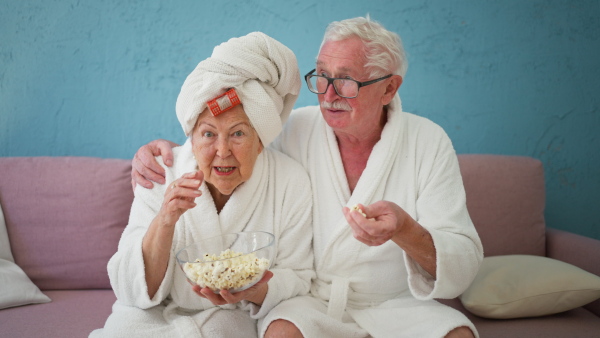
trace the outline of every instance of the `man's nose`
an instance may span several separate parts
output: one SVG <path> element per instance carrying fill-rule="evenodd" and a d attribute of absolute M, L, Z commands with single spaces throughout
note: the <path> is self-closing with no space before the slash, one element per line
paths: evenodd
<path fill-rule="evenodd" d="M 337 94 L 337 93 L 334 87 L 333 83 L 330 83 L 327 88 L 325 93 L 323 94 L 324 96 L 325 101 L 330 102 L 332 102 L 336 100 L 341 97 Z"/>

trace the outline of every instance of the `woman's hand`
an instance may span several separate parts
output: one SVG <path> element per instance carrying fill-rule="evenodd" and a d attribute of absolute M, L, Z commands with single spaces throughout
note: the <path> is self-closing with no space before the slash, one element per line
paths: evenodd
<path fill-rule="evenodd" d="M 196 285 L 192 286 L 193 291 L 201 297 L 205 298 L 212 302 L 215 305 L 235 304 L 242 300 L 246 300 L 258 305 L 262 304 L 266 296 L 268 289 L 268 281 L 273 277 L 273 273 L 266 270 L 261 280 L 251 287 L 245 290 L 233 294 L 226 290 L 221 290 L 219 294 L 214 293 L 210 288 L 201 288 Z"/>
<path fill-rule="evenodd" d="M 196 172 L 186 173 L 180 178 L 171 183 L 167 188 L 164 197 L 163 203 L 157 217 L 161 225 L 166 226 L 174 226 L 184 212 L 197 206 L 194 199 L 202 195 L 199 189 L 203 179 L 203 174 L 200 170 Z"/>
<path fill-rule="evenodd" d="M 174 232 L 174 226 L 184 212 L 196 206 L 194 199 L 202 195 L 199 189 L 204 175 L 200 172 L 187 173 L 169 185 L 166 190 L 161 208 L 156 216 L 152 221 L 142 243 L 142 249 L 144 260 L 146 282 L 148 286 L 148 295 L 152 299 L 159 288 L 164 277 L 167 269 Z"/>

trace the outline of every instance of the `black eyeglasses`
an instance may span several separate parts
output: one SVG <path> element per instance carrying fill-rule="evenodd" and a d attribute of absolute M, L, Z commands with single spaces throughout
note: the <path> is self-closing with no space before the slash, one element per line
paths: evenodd
<path fill-rule="evenodd" d="M 316 94 L 324 94 L 332 83 L 334 88 L 334 89 L 338 96 L 345 98 L 353 98 L 357 97 L 360 88 L 386 79 L 392 76 L 394 74 L 390 74 L 380 78 L 364 82 L 360 82 L 352 79 L 342 78 L 332 78 L 320 75 L 314 75 L 315 69 L 314 69 L 305 75 L 305 80 L 310 91 Z"/>

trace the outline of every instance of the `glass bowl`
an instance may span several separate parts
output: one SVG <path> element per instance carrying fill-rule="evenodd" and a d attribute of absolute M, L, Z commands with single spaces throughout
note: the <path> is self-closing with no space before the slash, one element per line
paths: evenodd
<path fill-rule="evenodd" d="M 256 231 L 258 232 L 247 232 L 231 233 L 203 239 L 180 250 L 175 256 L 178 264 L 191 284 L 210 288 L 213 292 L 218 293 L 224 288 L 233 293 L 244 290 L 256 284 L 263 276 L 265 271 L 271 267 L 275 253 L 275 237 L 272 233 Z"/>

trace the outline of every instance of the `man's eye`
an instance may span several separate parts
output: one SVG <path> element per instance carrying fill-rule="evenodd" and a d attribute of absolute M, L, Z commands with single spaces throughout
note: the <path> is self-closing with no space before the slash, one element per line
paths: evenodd
<path fill-rule="evenodd" d="M 245 134 L 241 131 L 237 131 L 233 133 L 234 136 L 239 137 L 243 136 Z"/>

